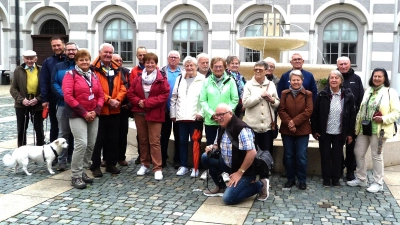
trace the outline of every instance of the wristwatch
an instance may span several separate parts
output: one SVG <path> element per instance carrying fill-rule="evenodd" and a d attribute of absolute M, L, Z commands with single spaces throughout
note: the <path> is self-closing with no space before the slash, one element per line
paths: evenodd
<path fill-rule="evenodd" d="M 239 171 L 243 173 L 245 173 L 245 170 L 241 168 L 239 168 Z"/>

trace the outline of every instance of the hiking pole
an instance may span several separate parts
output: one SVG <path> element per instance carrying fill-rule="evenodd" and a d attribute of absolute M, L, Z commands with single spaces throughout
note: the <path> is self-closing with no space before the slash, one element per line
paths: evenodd
<path fill-rule="evenodd" d="M 24 117 L 23 131 L 23 135 L 22 139 L 21 146 L 23 146 L 26 140 L 26 135 L 27 125 L 26 121 L 27 123 L 26 119 L 27 121 L 27 109 L 28 111 L 27 107 L 25 110 Z"/>
<path fill-rule="evenodd" d="M 35 130 L 34 121 L 34 115 L 35 117 L 33 110 L 31 110 L 31 119 L 32 125 L 33 139 L 34 146 L 36 146 Z"/>

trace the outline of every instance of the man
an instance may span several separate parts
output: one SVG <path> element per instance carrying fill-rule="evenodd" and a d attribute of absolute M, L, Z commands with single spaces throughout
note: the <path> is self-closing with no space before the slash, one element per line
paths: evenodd
<path fill-rule="evenodd" d="M 52 56 L 45 59 L 42 65 L 42 68 L 40 72 L 40 87 L 42 99 L 42 106 L 49 109 L 50 125 L 50 142 L 51 142 L 58 138 L 58 123 L 56 115 L 57 111 L 56 109 L 57 101 L 56 95 L 53 93 L 51 85 L 51 75 L 54 68 L 56 64 L 64 61 L 66 57 L 64 53 L 64 42 L 62 38 L 58 37 L 53 37 L 50 41 L 52 49 L 54 53 Z M 55 160 L 52 162 L 54 163 L 57 161 Z"/>
<path fill-rule="evenodd" d="M 314 77 L 312 73 L 303 69 L 302 67 L 304 63 L 304 61 L 302 57 L 299 53 L 294 53 L 291 58 L 290 62 L 293 68 L 293 69 L 288 71 L 282 75 L 279 81 L 277 88 L 277 90 L 279 98 L 281 98 L 281 92 L 286 89 L 289 89 L 290 84 L 289 79 L 289 75 L 292 70 L 301 70 L 302 73 L 304 78 L 303 83 L 303 87 L 307 90 L 311 91 L 313 95 L 313 99 L 314 101 L 317 96 L 317 88 L 316 83 Z"/>
<path fill-rule="evenodd" d="M 206 79 L 210 74 L 211 76 L 212 72 L 209 66 L 209 58 L 208 54 L 204 53 L 200 53 L 196 58 L 198 62 L 198 72 L 199 72 L 204 75 L 205 75 Z"/>
<path fill-rule="evenodd" d="M 66 72 L 75 68 L 75 62 L 74 58 L 78 50 L 77 44 L 73 42 L 68 42 L 65 46 L 65 52 L 67 56 L 64 62 L 57 63 L 54 67 L 51 76 L 51 82 L 56 98 L 58 108 L 56 114 L 58 125 L 59 130 L 58 137 L 68 140 L 68 149 L 64 149 L 61 153 L 58 158 L 58 162 L 59 164 L 57 168 L 58 171 L 65 171 L 68 155 L 72 156 L 73 146 L 73 138 L 69 124 L 69 119 L 63 115 L 65 104 L 64 99 L 64 95 L 62 89 L 62 83 L 64 76 Z"/>
<path fill-rule="evenodd" d="M 175 122 L 170 119 L 170 103 L 173 89 L 175 84 L 176 78 L 182 74 L 179 66 L 180 58 L 180 53 L 174 50 L 169 52 L 168 57 L 168 65 L 163 67 L 160 71 L 167 76 L 168 82 L 170 86 L 170 94 L 167 103 L 167 107 L 165 113 L 165 121 L 162 125 L 161 134 L 161 138 L 162 164 L 164 168 L 166 165 L 166 161 L 168 157 L 168 146 L 172 125 L 173 129 L 175 144 L 174 161 L 174 168 L 177 169 L 180 167 L 180 162 L 179 137 L 179 132 L 178 127 Z"/>
<path fill-rule="evenodd" d="M 112 174 L 119 174 L 120 170 L 116 166 L 118 160 L 119 138 L 120 112 L 121 103 L 124 99 L 127 91 L 122 81 L 118 63 L 112 60 L 112 56 L 115 48 L 109 43 L 104 43 L 100 46 L 99 55 L 93 62 L 90 68 L 96 75 L 98 77 L 104 92 L 104 96 L 105 98 L 103 107 L 100 114 L 99 121 L 98 132 L 93 154 L 92 157 L 92 164 L 90 168 L 92 171 L 94 177 L 102 177 L 103 175 L 100 169 L 101 161 L 101 150 L 103 150 L 103 156 L 106 162 L 106 172 L 110 172 Z"/>
<path fill-rule="evenodd" d="M 121 109 L 120 114 L 119 141 L 118 164 L 121 166 L 128 166 L 126 159 L 127 138 L 129 127 L 129 118 L 132 114 L 131 110 L 131 106 L 127 98 L 128 97 L 125 97 L 121 104 Z M 112 59 L 113 61 L 117 62 L 120 67 L 121 77 L 126 90 L 128 90 L 131 82 L 130 77 L 130 72 L 128 68 L 122 67 L 123 60 L 122 60 L 121 56 L 117 54 L 113 54 Z"/>
<path fill-rule="evenodd" d="M 259 193 L 257 200 L 264 201 L 269 197 L 269 179 L 262 179 L 259 181 L 255 181 L 256 177 L 256 172 L 255 168 L 252 164 L 256 154 L 254 142 L 254 134 L 249 126 L 238 118 L 232 113 L 232 109 L 227 103 L 219 103 L 213 116 L 220 126 L 218 133 L 213 145 L 207 146 L 205 152 L 201 158 L 203 165 L 209 169 L 210 175 L 216 186 L 213 190 L 206 190 L 202 193 L 207 196 L 222 196 L 225 203 L 229 205 L 236 204 L 249 197 Z M 230 181 L 226 184 L 219 176 L 223 172 L 230 173 Z M 213 156 L 211 151 L 218 150 L 220 154 Z M 238 144 L 233 144 L 235 142 Z"/>
<path fill-rule="evenodd" d="M 143 59 L 145 55 L 146 53 L 147 55 L 147 50 L 145 47 L 141 46 L 137 48 L 137 52 L 136 55 L 139 62 L 139 64 L 133 68 L 132 67 L 131 73 L 131 78 L 130 76 L 131 83 L 136 77 L 141 75 L 144 68 L 144 63 Z M 138 152 L 138 156 L 135 161 L 135 164 L 140 164 L 140 153 L 139 144 L 137 146 Z M 138 144 L 139 142 L 138 137 L 137 135 L 136 138 Z"/>
<path fill-rule="evenodd" d="M 343 86 L 347 88 L 350 88 L 352 92 L 354 97 L 355 106 L 355 110 L 356 114 L 359 110 L 362 99 L 363 99 L 364 91 L 363 85 L 360 76 L 356 75 L 354 71 L 351 67 L 351 63 L 348 57 L 344 56 L 337 59 L 337 68 L 342 74 L 344 79 Z M 354 153 L 355 141 L 354 141 L 349 144 L 348 145 L 346 141 L 346 157 L 343 165 L 347 168 L 347 172 L 346 177 L 347 181 L 355 180 L 354 172 L 356 168 L 356 162 Z M 356 140 L 356 135 L 353 133 L 353 140 Z"/>
<path fill-rule="evenodd" d="M 37 53 L 31 50 L 28 50 L 22 53 L 24 63 L 16 68 L 14 71 L 14 78 L 10 87 L 10 93 L 15 101 L 14 105 L 17 119 L 18 147 L 26 144 L 26 132 L 30 121 L 32 121 L 35 132 L 36 140 L 36 145 L 40 146 L 44 144 L 43 120 L 42 115 L 43 108 L 41 105 L 41 94 L 39 86 L 39 82 L 40 80 L 39 75 L 41 67 L 36 64 L 37 58 Z"/>

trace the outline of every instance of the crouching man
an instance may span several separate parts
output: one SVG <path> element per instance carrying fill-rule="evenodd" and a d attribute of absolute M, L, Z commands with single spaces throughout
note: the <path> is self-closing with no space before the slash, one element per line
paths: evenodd
<path fill-rule="evenodd" d="M 254 134 L 247 124 L 236 117 L 232 112 L 232 108 L 224 102 L 217 106 L 213 119 L 218 122 L 220 126 L 214 145 L 207 146 L 205 152 L 201 158 L 203 164 L 209 171 L 211 177 L 216 186 L 214 189 L 207 189 L 202 193 L 207 196 L 222 196 L 225 203 L 229 205 L 236 204 L 247 198 L 256 194 L 259 194 L 258 200 L 264 201 L 268 198 L 269 192 L 269 182 L 266 178 L 256 182 L 256 172 L 255 168 L 252 164 L 256 154 L 254 142 Z M 222 172 L 230 173 L 230 181 L 226 184 L 220 176 Z"/>

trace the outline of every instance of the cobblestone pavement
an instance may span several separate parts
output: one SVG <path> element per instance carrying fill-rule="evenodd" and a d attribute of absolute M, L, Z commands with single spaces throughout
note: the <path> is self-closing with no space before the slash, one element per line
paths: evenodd
<path fill-rule="evenodd" d="M 94 183 L 84 190 L 71 189 L 5 220 L 0 222 L 0 225 L 11 224 L 173 224 L 186 224 L 207 198 L 197 189 L 205 189 L 206 183 L 197 179 L 192 179 L 188 176 L 179 177 L 175 175 L 176 170 L 169 166 L 163 170 L 164 177 L 163 181 L 154 181 L 152 172 L 145 176 L 136 176 L 137 166 L 131 161 L 129 167 L 121 167 L 122 173 L 114 177 L 105 172 L 104 177 L 95 179 Z M 295 188 L 291 190 L 282 190 L 282 186 L 286 180 L 278 175 L 272 175 L 270 196 L 266 202 L 254 201 L 246 218 L 244 224 L 400 224 L 400 208 L 385 184 L 383 192 L 375 194 L 367 193 L 364 188 L 346 186 L 342 180 L 341 188 L 323 188 L 320 176 L 307 176 L 307 182 L 308 188 L 305 192 Z M 12 168 L 7 168 L 0 162 L 0 196 L 8 194 L 51 177 L 43 164 L 30 164 L 27 169 L 34 174 L 28 177 L 21 171 L 14 175 Z M 0 138 L 0 142 L 16 139 L 16 121 L 4 119 L 15 116 L 11 97 L 0 97 Z M 12 149 L 0 149 L 1 158 Z M 369 181 L 373 179 L 369 172 Z M 12 105 L 8 107 L 1 107 L 5 105 Z"/>

